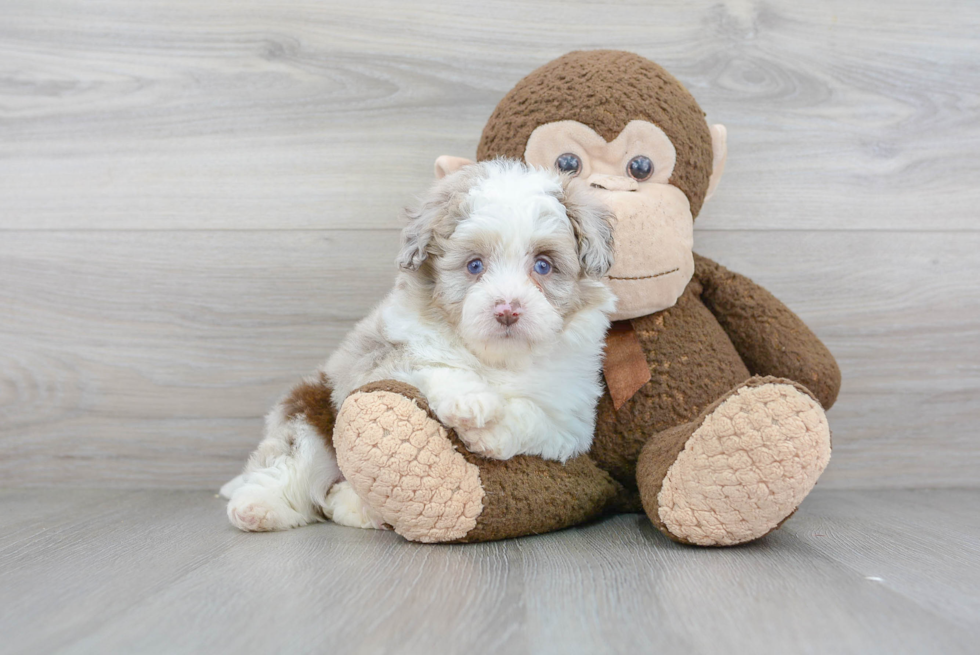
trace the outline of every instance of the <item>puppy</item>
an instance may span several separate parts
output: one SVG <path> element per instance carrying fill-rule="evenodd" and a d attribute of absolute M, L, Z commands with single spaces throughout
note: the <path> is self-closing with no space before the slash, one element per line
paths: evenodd
<path fill-rule="evenodd" d="M 615 303 L 614 295 L 599 281 L 612 264 L 612 231 L 609 212 L 589 195 L 577 195 L 558 174 L 504 159 L 468 166 L 438 182 L 419 211 L 410 212 L 398 261 L 401 270 L 393 291 L 348 336 L 322 369 L 320 379 L 329 384 L 336 409 L 352 391 L 370 382 L 393 378 L 420 389 L 441 422 L 454 429 L 468 449 L 483 456 L 504 460 L 523 453 L 563 462 L 590 449 L 594 429 L 595 407 L 602 390 L 599 374 L 605 335 Z M 319 520 L 321 515 L 347 525 L 381 527 L 381 522 L 342 479 L 334 457 L 311 427 L 295 421 L 281 402 L 267 419 L 267 435 L 241 475 L 223 488 L 232 523 L 245 530 L 281 529 Z"/>

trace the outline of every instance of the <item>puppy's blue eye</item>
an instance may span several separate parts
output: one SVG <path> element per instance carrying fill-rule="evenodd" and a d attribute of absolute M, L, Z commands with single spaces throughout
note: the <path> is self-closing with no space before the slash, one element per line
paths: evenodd
<path fill-rule="evenodd" d="M 484 267 L 482 260 L 478 259 L 474 259 L 467 264 L 467 269 L 470 274 L 477 275 L 483 271 Z"/>
<path fill-rule="evenodd" d="M 534 271 L 539 275 L 544 276 L 549 274 L 552 269 L 552 265 L 545 259 L 537 259 L 534 265 Z"/>

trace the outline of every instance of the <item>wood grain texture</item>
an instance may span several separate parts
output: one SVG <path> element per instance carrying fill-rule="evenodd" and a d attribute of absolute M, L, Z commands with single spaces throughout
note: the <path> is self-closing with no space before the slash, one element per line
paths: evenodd
<path fill-rule="evenodd" d="M 973 652 L 980 630 L 980 612 L 974 591 L 980 582 L 980 524 L 974 511 L 979 491 L 815 492 L 781 531 L 755 544 L 733 549 L 693 549 L 668 542 L 643 516 L 625 515 L 554 534 L 488 544 L 431 546 L 408 543 L 390 532 L 365 531 L 324 524 L 281 533 L 244 535 L 227 524 L 222 501 L 202 492 L 0 490 L 0 628 L 6 653 L 202 652 L 467 653 L 608 653 L 641 652 L 729 653 L 956 654 Z"/>
<path fill-rule="evenodd" d="M 977 209 L 980 204 L 980 6 L 966 2 L 890 2 L 887 11 L 869 0 L 815 7 L 788 2 L 577 2 L 303 2 L 11 0 L 0 5 L 0 485 L 212 488 L 237 471 L 261 430 L 261 416 L 283 390 L 318 364 L 391 285 L 400 209 L 429 184 L 433 158 L 442 153 L 473 155 L 483 123 L 502 94 L 531 69 L 572 48 L 628 48 L 661 62 L 690 87 L 710 116 L 729 126 L 730 154 L 724 182 L 697 222 L 697 250 L 765 285 L 802 316 L 840 359 L 844 389 L 832 416 L 835 456 L 821 485 L 840 488 L 975 486 L 980 482 L 980 266 Z"/>
<path fill-rule="evenodd" d="M 6 484 L 214 488 L 236 473 L 261 433 L 261 416 L 294 381 L 312 370 L 387 291 L 393 278 L 396 231 L 54 232 L 9 231 L 0 244 L 0 276 L 11 283 L 0 288 L 0 303 L 7 308 L 0 337 L 0 445 L 0 474 Z M 975 428 L 980 418 L 980 291 L 974 281 L 980 277 L 980 235 L 854 232 L 845 243 L 826 231 L 698 233 L 698 250 L 763 283 L 799 313 L 838 355 L 844 374 L 843 392 L 831 415 L 836 453 L 821 483 L 833 487 L 974 486 L 980 474 Z M 813 258 L 813 252 L 834 252 L 832 259 Z"/>
<path fill-rule="evenodd" d="M 429 183 L 433 158 L 446 153 L 472 157 L 483 124 L 502 94 L 531 69 L 573 48 L 628 48 L 662 63 L 690 87 L 712 120 L 729 125 L 731 153 L 726 178 L 702 222 L 718 229 L 977 229 L 980 66 L 977 62 L 980 10 L 968 0 L 890 2 L 886 11 L 875 1 L 805 5 L 792 2 L 712 1 L 595 3 L 569 0 L 538 2 L 319 2 L 159 1 L 155 2 L 16 0 L 0 7 L 0 109 L 0 191 L 6 228 L 189 229 L 395 227 L 399 208 Z"/>

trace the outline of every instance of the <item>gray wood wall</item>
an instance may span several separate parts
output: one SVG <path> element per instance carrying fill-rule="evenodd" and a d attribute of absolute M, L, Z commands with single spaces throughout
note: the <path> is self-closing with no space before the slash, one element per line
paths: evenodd
<path fill-rule="evenodd" d="M 730 154 L 726 177 L 697 222 L 696 249 L 767 286 L 802 316 L 839 358 L 845 378 L 839 405 L 831 411 L 835 456 L 821 484 L 835 488 L 977 486 L 980 468 L 980 4 L 964 1 L 732 2 L 392 2 L 7 0 L 0 4 L 0 486 L 214 487 L 235 473 L 261 433 L 261 416 L 284 388 L 314 367 L 387 290 L 393 278 L 401 208 L 430 183 L 432 162 L 440 153 L 473 156 L 482 125 L 501 96 L 528 71 L 570 49 L 608 47 L 634 50 L 665 65 L 691 89 L 710 117 L 729 126 Z"/>

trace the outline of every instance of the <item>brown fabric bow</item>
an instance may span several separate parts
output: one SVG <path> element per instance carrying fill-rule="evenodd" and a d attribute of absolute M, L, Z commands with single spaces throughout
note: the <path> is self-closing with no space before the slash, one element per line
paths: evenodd
<path fill-rule="evenodd" d="M 607 386 L 616 411 L 651 379 L 651 372 L 642 347 L 630 320 L 613 322 L 607 335 L 603 371 Z"/>

